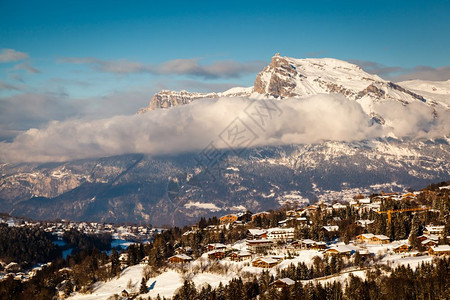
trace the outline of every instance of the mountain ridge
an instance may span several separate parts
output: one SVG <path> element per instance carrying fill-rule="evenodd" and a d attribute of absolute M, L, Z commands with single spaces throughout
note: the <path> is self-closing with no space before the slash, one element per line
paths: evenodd
<path fill-rule="evenodd" d="M 166 90 L 160 91 L 153 96 L 148 107 L 141 108 L 138 113 L 144 113 L 151 110 L 174 107 L 187 104 L 199 99 L 226 97 L 247 97 L 253 99 L 268 99 L 303 98 L 323 93 L 327 94 L 334 93 L 341 94 L 348 98 L 359 102 L 368 114 L 377 112 L 369 110 L 370 102 L 382 100 L 395 100 L 405 104 L 416 101 L 426 102 L 431 106 L 440 105 L 449 108 L 448 103 L 435 95 L 426 91 L 421 94 L 421 89 L 412 89 L 408 81 L 404 85 L 385 80 L 377 75 L 369 74 L 356 65 L 345 61 L 331 58 L 320 58 L 298 59 L 276 55 L 271 58 L 271 63 L 258 74 L 252 87 L 243 88 L 237 87 L 221 93 L 195 93 L 184 91 L 179 92 Z M 450 95 L 450 84 L 448 89 L 441 87 L 446 93 Z"/>
<path fill-rule="evenodd" d="M 376 121 L 383 129 L 398 126 L 410 126 L 410 120 L 397 120 L 400 111 L 406 111 L 402 116 L 419 113 L 417 130 L 426 134 L 417 138 L 397 137 L 393 134 L 357 140 L 322 140 L 309 144 L 304 143 L 267 146 L 244 146 L 238 151 L 232 148 L 218 149 L 224 159 L 205 166 L 198 163 L 204 151 L 166 155 L 128 154 L 55 163 L 25 163 L 0 165 L 0 194 L 1 210 L 15 215 L 43 219 L 63 218 L 81 221 L 124 222 L 146 222 L 155 225 L 183 225 L 195 222 L 202 216 L 219 215 L 246 209 L 255 212 L 279 207 L 287 203 L 305 205 L 318 199 L 346 201 L 356 194 L 386 191 L 404 191 L 411 187 L 420 188 L 432 182 L 443 181 L 450 179 L 450 137 L 448 132 L 439 131 L 433 136 L 426 135 L 439 117 L 439 113 L 448 113 L 447 83 L 422 82 L 424 91 L 422 96 L 417 82 L 407 82 L 403 85 L 387 81 L 365 72 L 358 66 L 334 59 L 298 59 L 274 56 L 271 63 L 258 74 L 253 87 L 231 89 L 222 93 L 198 93 L 163 91 L 154 96 L 149 106 L 140 110 L 140 114 L 186 105 L 200 99 L 225 100 L 237 97 L 250 98 L 249 104 L 259 100 L 268 102 L 285 101 L 290 105 L 299 100 L 314 107 L 319 94 L 342 94 L 338 98 L 327 96 L 336 103 L 352 104 L 352 109 L 356 107 L 364 122 Z M 288 123 L 301 122 L 303 118 L 291 112 Z M 322 114 L 314 114 L 313 118 L 325 118 Z M 279 128 L 273 128 L 274 135 L 279 134 Z"/>

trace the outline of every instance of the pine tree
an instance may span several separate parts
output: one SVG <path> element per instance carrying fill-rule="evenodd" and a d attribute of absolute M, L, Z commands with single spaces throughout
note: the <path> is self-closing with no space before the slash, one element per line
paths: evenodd
<path fill-rule="evenodd" d="M 197 295 L 197 292 L 194 283 L 188 280 L 185 280 L 183 285 L 177 292 L 173 298 L 175 300 L 195 299 Z"/>
<path fill-rule="evenodd" d="M 139 292 L 141 293 L 139 294 L 142 294 L 147 293 L 148 289 L 146 282 L 144 278 L 142 278 Z"/>
<path fill-rule="evenodd" d="M 113 248 L 111 256 L 111 276 L 115 276 L 119 274 L 120 270 L 120 265 L 119 256 L 115 248 Z"/>

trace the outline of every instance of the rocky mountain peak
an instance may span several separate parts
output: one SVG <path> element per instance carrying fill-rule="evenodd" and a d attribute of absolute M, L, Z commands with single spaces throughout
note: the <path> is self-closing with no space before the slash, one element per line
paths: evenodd
<path fill-rule="evenodd" d="M 270 64 L 263 69 L 256 77 L 253 87 L 245 88 L 234 88 L 221 93 L 195 93 L 184 91 L 179 92 L 163 90 L 153 96 L 148 107 L 141 109 L 139 113 L 161 108 L 170 108 L 175 106 L 187 104 L 198 99 L 225 97 L 247 97 L 255 99 L 265 99 L 303 98 L 319 94 L 339 93 L 351 100 L 358 101 L 368 114 L 374 113 L 373 108 L 373 103 L 381 101 L 397 101 L 405 105 L 411 102 L 417 101 L 424 102 L 432 106 L 443 102 L 437 95 L 416 90 L 413 92 L 409 89 L 383 79 L 376 75 L 367 73 L 358 66 L 348 62 L 331 58 L 317 58 L 299 59 L 281 56 L 277 53 L 271 60 Z"/>

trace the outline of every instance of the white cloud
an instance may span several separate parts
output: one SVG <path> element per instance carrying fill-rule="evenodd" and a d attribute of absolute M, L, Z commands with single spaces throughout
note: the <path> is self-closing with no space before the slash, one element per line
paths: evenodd
<path fill-rule="evenodd" d="M 13 49 L 2 49 L 2 50 L 0 53 L 0 63 L 5 63 L 12 62 L 20 60 L 26 59 L 29 57 L 27 53 L 17 51 Z"/>
<path fill-rule="evenodd" d="M 266 119 L 265 127 L 258 127 L 245 112 L 251 103 L 259 106 L 272 103 L 264 100 L 257 102 L 242 98 L 228 98 L 199 100 L 187 105 L 177 107 L 167 110 L 158 110 L 139 115 L 127 115 L 95 120 L 74 119 L 63 121 L 55 121 L 40 129 L 31 129 L 17 136 L 12 143 L 0 143 L 0 161 L 60 161 L 84 158 L 99 157 L 129 153 L 147 153 L 153 155 L 199 151 L 212 142 L 218 148 L 227 148 L 226 140 L 220 138 L 237 117 L 258 136 L 249 146 L 319 143 L 326 140 L 339 141 L 355 141 L 374 138 L 393 134 L 385 128 L 371 121 L 363 111 L 358 103 L 338 95 L 318 95 L 305 99 L 289 99 L 275 102 L 281 110 L 281 115 L 274 114 L 272 120 Z M 450 128 L 448 112 L 435 119 L 425 104 L 418 103 L 404 107 L 391 104 L 378 107 L 388 121 L 395 125 L 394 134 L 398 136 L 427 137 L 444 133 Z"/>
<path fill-rule="evenodd" d="M 425 138 L 434 138 L 441 137 L 446 134 L 450 134 L 450 110 L 437 106 L 433 108 L 420 102 L 414 102 L 407 105 L 403 105 L 399 102 L 394 101 L 377 103 L 376 103 L 373 108 L 390 123 L 392 132 L 396 137 Z"/>

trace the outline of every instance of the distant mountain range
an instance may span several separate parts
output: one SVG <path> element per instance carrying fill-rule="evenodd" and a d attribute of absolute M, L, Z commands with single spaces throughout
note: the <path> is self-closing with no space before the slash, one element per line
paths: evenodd
<path fill-rule="evenodd" d="M 241 211 L 247 209 L 254 212 L 274 208 L 289 202 L 302 205 L 316 199 L 344 200 L 360 192 L 366 193 L 423 187 L 432 182 L 448 180 L 450 176 L 450 132 L 442 132 L 436 136 L 419 139 L 395 136 L 348 142 L 342 141 L 325 141 L 313 144 L 249 147 L 237 152 L 232 149 L 209 149 L 199 152 L 160 156 L 133 154 L 60 163 L 28 163 L 0 165 L 0 210 L 15 215 L 43 219 L 66 218 L 74 220 L 89 220 L 115 222 L 145 222 L 157 225 L 183 225 L 197 220 L 201 216 L 209 216 Z M 429 114 L 421 117 L 432 123 L 450 110 L 450 81 L 444 82 L 413 81 L 393 83 L 367 73 L 354 64 L 334 59 L 297 59 L 275 55 L 268 66 L 258 74 L 253 87 L 231 89 L 222 93 L 199 93 L 162 91 L 153 96 L 148 107 L 141 109 L 139 113 L 187 105 L 195 100 L 233 97 L 243 97 L 258 100 L 270 99 L 277 103 L 288 98 L 302 99 L 321 94 L 339 94 L 359 104 L 367 117 L 384 129 L 401 125 L 385 107 L 395 107 L 407 110 L 413 106 L 426 109 Z"/>

